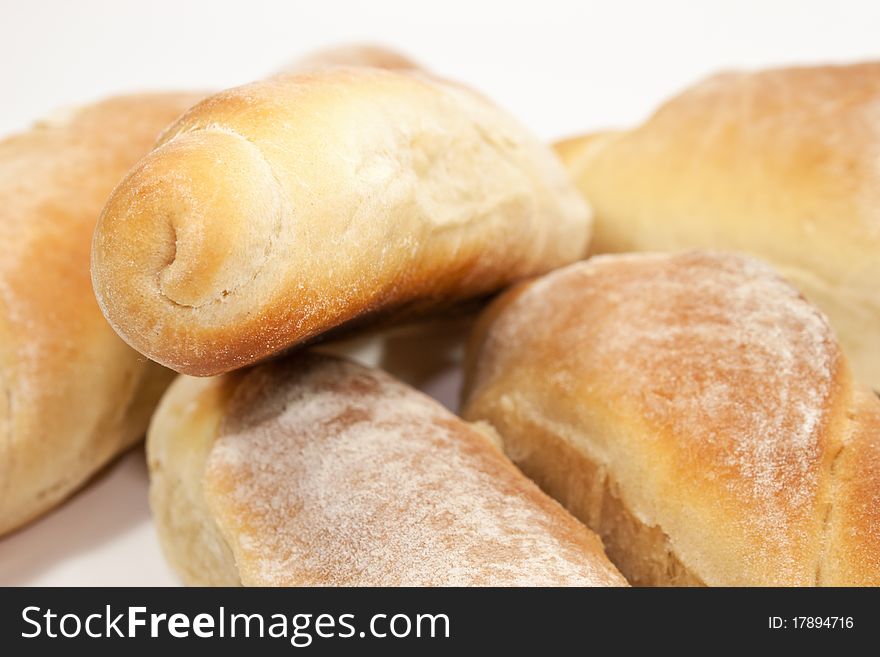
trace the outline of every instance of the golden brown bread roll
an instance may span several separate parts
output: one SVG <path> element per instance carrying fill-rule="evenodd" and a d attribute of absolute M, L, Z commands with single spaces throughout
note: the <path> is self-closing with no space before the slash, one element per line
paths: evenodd
<path fill-rule="evenodd" d="M 507 454 L 532 478 L 601 536 L 611 559 L 632 584 L 783 585 L 880 585 L 880 400 L 852 378 L 827 319 L 766 265 L 744 256 L 695 252 L 602 256 L 564 268 L 504 294 L 480 318 L 469 351 L 465 419 L 489 422 L 501 435 Z"/>
<path fill-rule="evenodd" d="M 105 321 L 93 296 L 89 274 L 89 255 L 93 229 L 107 196 L 132 164 L 147 152 L 162 129 L 200 97 L 187 94 L 154 94 L 116 98 L 67 113 L 66 117 L 38 123 L 29 131 L 0 141 L 0 346 L 0 534 L 15 528 L 54 506 L 115 455 L 142 436 L 153 408 L 171 375 L 126 346 Z"/>
<path fill-rule="evenodd" d="M 558 151 L 596 212 L 593 253 L 716 248 L 750 252 L 769 262 L 829 316 L 857 377 L 880 391 L 880 170 L 876 160 L 880 142 L 880 62 L 854 65 L 780 69 L 754 73 L 729 73 L 710 78 L 668 102 L 642 126 L 629 131 L 596 135 L 560 143 Z"/>
<path fill-rule="evenodd" d="M 330 68 L 311 75 L 283 76 L 224 92 L 199 104 L 170 129 L 155 150 L 135 167 L 111 197 L 96 229 L 92 258 L 94 288 L 106 317 L 128 343 L 154 360 L 187 374 L 212 375 L 253 363 L 335 327 L 379 313 L 406 309 L 410 313 L 489 293 L 510 282 L 576 260 L 585 253 L 590 229 L 590 213 L 553 153 L 508 116 L 480 96 L 461 87 L 421 75 L 368 68 Z"/>
<path fill-rule="evenodd" d="M 308 353 L 209 380 L 180 377 L 167 392 L 150 427 L 148 445 L 151 479 L 151 503 L 165 553 L 176 570 L 188 584 L 285 586 L 291 585 L 626 585 L 604 555 L 599 539 L 525 478 L 502 454 L 493 435 L 461 421 L 430 398 L 383 373 L 341 359 Z"/>

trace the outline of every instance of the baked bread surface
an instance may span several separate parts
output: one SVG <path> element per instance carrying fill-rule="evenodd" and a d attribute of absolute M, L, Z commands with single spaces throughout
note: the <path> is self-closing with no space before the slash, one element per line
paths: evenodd
<path fill-rule="evenodd" d="M 880 400 L 853 379 L 826 317 L 766 265 L 745 256 L 705 252 L 600 256 L 556 271 L 505 293 L 480 317 L 469 351 L 464 418 L 488 423 L 497 430 L 512 461 L 601 536 L 611 559 L 632 584 L 783 585 L 880 585 Z"/>
<path fill-rule="evenodd" d="M 491 432 L 465 423 L 431 399 L 382 372 L 324 355 L 304 353 L 246 371 L 208 379 L 180 377 L 165 396 L 153 421 L 148 442 L 151 477 L 151 502 L 165 553 L 185 582 L 192 584 L 399 586 L 403 585 L 626 585 L 604 555 L 598 538 L 528 480 L 503 456 Z"/>
<path fill-rule="evenodd" d="M 190 110 L 131 172 L 109 200 L 96 230 L 92 258 L 95 291 L 106 317 L 126 341 L 145 355 L 178 371 L 195 375 L 217 374 L 259 361 L 341 325 L 391 311 L 417 313 L 492 292 L 515 280 L 574 261 L 586 254 L 591 222 L 589 211 L 554 154 L 512 119 L 473 91 L 415 72 L 395 72 L 369 68 L 330 67 L 311 74 L 281 76 L 217 94 Z"/>
<path fill-rule="evenodd" d="M 14 529 L 54 506 L 109 460 L 142 436 L 154 407 L 171 374 L 143 358 L 118 338 L 101 314 L 90 286 L 89 257 L 93 229 L 105 200 L 132 164 L 149 151 L 162 129 L 201 97 L 193 94 L 146 94 L 114 98 L 39 121 L 29 130 L 0 141 L 0 390 L 0 533 Z"/>

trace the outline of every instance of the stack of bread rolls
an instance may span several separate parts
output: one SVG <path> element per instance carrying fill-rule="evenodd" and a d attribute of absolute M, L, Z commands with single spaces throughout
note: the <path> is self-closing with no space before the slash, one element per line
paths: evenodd
<path fill-rule="evenodd" d="M 322 51 L 270 78 L 210 96 L 135 97 L 96 105 L 62 126 L 40 127 L 0 145 L 0 196 L 5 193 L 2 326 L 8 345 L 1 361 L 7 436 L 0 454 L 0 531 L 11 529 L 49 508 L 140 435 L 172 370 L 181 374 L 162 397 L 147 432 L 151 506 L 165 555 L 184 583 L 199 585 L 511 586 L 740 585 L 880 585 L 880 398 L 880 302 L 875 275 L 880 248 L 879 171 L 871 158 L 880 123 L 870 110 L 880 93 L 875 65 L 776 71 L 715 77 L 667 105 L 641 129 L 583 137 L 549 147 L 481 94 L 427 72 L 405 56 L 379 48 L 358 46 Z M 462 367 L 465 379 L 460 418 L 400 378 L 332 354 L 341 338 L 476 314 Z M 35 267 L 54 284 L 35 294 L 18 287 Z M 104 140 L 93 126 L 118 119 L 120 127 Z M 55 167 L 35 186 L 36 162 Z M 27 248 L 51 255 L 27 261 Z"/>
<path fill-rule="evenodd" d="M 532 478 L 601 535 L 611 558 L 631 582 L 642 585 L 880 585 L 880 399 L 854 379 L 826 317 L 767 265 L 747 256 L 712 252 L 686 252 L 675 254 L 632 254 L 594 257 L 505 292 L 480 318 L 470 346 L 464 418 L 487 422 L 501 434 L 508 455 Z"/>

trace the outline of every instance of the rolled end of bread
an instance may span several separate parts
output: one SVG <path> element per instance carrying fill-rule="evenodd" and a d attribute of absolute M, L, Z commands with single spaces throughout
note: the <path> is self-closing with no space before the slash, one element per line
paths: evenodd
<path fill-rule="evenodd" d="M 248 311 L 248 301 L 257 295 L 258 276 L 272 258 L 282 218 L 282 194 L 272 170 L 257 148 L 240 135 L 217 128 L 185 133 L 157 148 L 133 169 L 108 202 L 97 227 L 92 250 L 92 278 L 97 297 L 107 318 L 126 318 L 115 327 L 131 346 L 150 358 L 175 369 L 186 369 L 188 361 L 166 360 L 160 345 L 181 340 L 182 351 L 197 355 L 200 347 L 187 342 L 186 322 L 207 327 L 231 324 Z"/>
<path fill-rule="evenodd" d="M 590 236 L 591 214 L 551 150 L 479 95 L 442 81 L 369 68 L 334 68 L 308 75 L 280 77 L 219 94 L 192 109 L 114 191 L 98 223 L 93 243 L 92 272 L 96 296 L 109 322 L 130 345 L 157 362 L 189 375 L 214 375 L 257 362 L 336 327 L 384 313 L 425 311 L 487 294 L 511 282 L 583 257 Z"/>

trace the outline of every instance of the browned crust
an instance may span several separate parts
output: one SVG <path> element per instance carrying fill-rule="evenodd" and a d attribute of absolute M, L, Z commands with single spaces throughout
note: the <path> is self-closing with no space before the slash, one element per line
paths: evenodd
<path fill-rule="evenodd" d="M 837 455 L 831 475 L 833 479 L 833 494 L 827 520 L 826 551 L 817 576 L 819 584 L 857 586 L 880 586 L 880 403 L 872 392 L 863 388 L 856 388 L 851 409 L 847 414 L 849 435 Z"/>
<path fill-rule="evenodd" d="M 829 316 L 858 379 L 880 391 L 880 267 L 880 190 L 877 161 L 880 144 L 880 122 L 876 110 L 880 97 L 880 61 L 838 66 L 815 66 L 723 73 L 703 80 L 666 102 L 642 125 L 597 141 L 592 135 L 556 145 L 583 194 L 589 199 L 597 215 L 592 253 L 614 253 L 704 248 L 745 251 L 768 261 Z"/>
<path fill-rule="evenodd" d="M 141 94 L 113 98 L 40 121 L 30 130 L 0 141 L 0 337 L 0 396 L 4 401 L 0 408 L 0 534 L 15 528 L 43 513 L 68 496 L 101 467 L 140 438 L 161 392 L 171 375 L 127 347 L 113 332 L 96 305 L 89 275 L 89 254 L 94 226 L 104 201 L 129 167 L 152 146 L 162 129 L 201 96 L 194 94 Z"/>
<path fill-rule="evenodd" d="M 384 311 L 416 306 L 425 309 L 484 295 L 512 282 L 582 257 L 589 239 L 590 215 L 554 154 L 502 111 L 468 90 L 430 78 L 367 68 L 334 68 L 306 75 L 279 77 L 218 94 L 192 109 L 130 174 L 110 198 L 94 235 L 93 272 L 96 294 L 109 321 L 131 345 L 154 360 L 189 375 L 213 375 L 253 363 L 338 326 Z"/>

